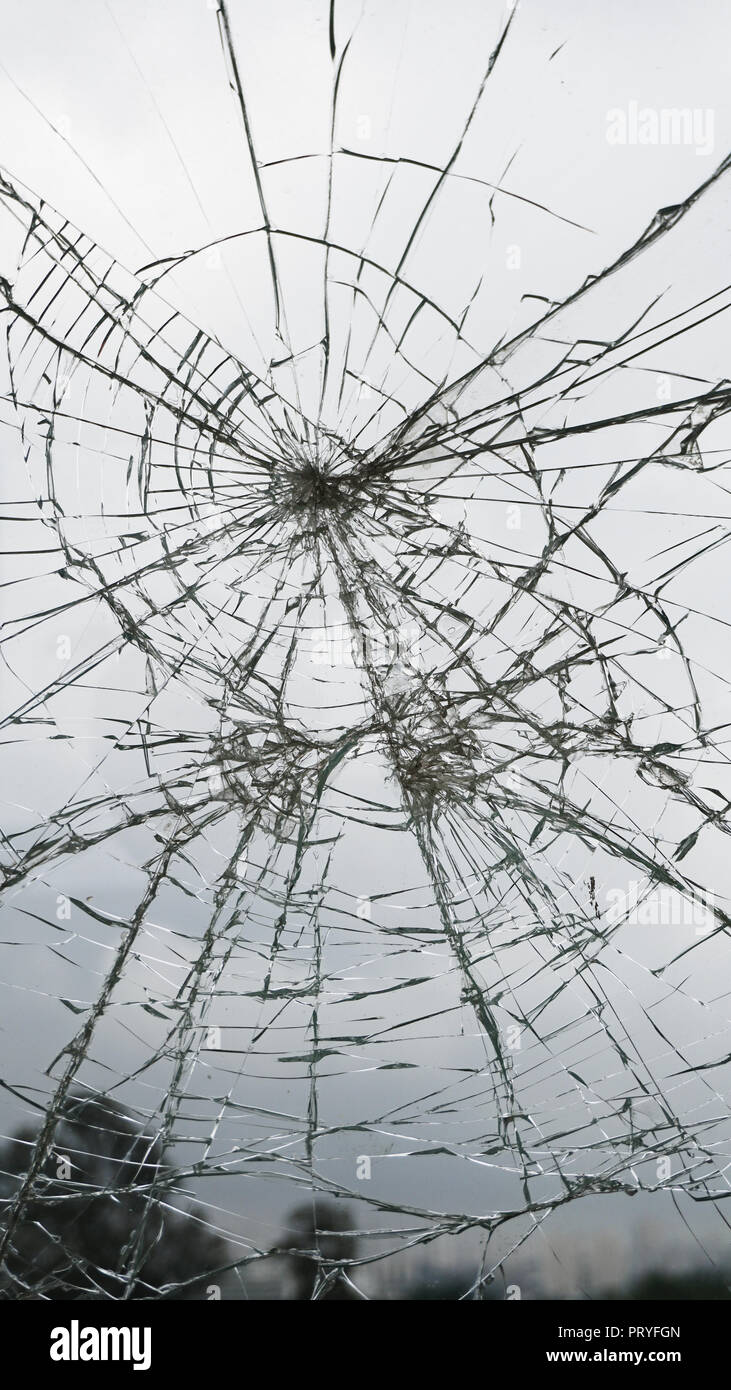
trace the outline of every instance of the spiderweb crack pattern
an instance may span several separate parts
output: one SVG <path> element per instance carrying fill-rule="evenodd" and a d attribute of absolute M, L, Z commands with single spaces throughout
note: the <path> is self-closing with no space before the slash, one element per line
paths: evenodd
<path fill-rule="evenodd" d="M 725 857 L 729 800 L 719 676 L 700 660 L 694 619 L 714 621 L 672 586 L 726 543 L 724 419 L 731 407 L 730 382 L 683 375 L 682 392 L 659 401 L 642 373 L 728 308 L 728 288 L 665 309 L 661 295 L 616 313 L 613 286 L 661 251 L 724 185 L 731 156 L 560 301 L 549 299 L 490 346 L 472 324 L 481 282 L 460 305 L 418 281 L 435 216 L 459 184 L 462 151 L 510 42 L 514 11 L 500 24 L 467 115 L 442 163 L 355 151 L 334 138 L 357 30 L 344 38 L 330 9 L 331 129 L 323 228 L 280 225 L 268 206 L 272 161 L 259 159 L 233 19 L 223 2 L 215 16 L 258 212 L 253 225 L 130 273 L 59 212 L 3 172 L 0 199 L 25 232 L 16 278 L 3 284 L 10 384 L 7 405 L 29 475 L 21 526 L 42 527 L 58 599 L 37 603 L 32 571 L 5 626 L 5 663 L 19 690 L 2 722 L 7 740 L 31 758 L 56 742 L 76 770 L 68 793 L 54 770 L 51 811 L 22 818 L 3 835 L 3 879 L 14 932 L 55 955 L 85 983 L 81 998 L 42 986 L 74 1019 L 42 1081 L 1 1084 L 41 1120 L 7 1197 L 0 1249 L 7 1297 L 29 1294 L 16 1258 L 28 1224 L 59 1203 L 49 1167 L 80 1106 L 121 1105 L 119 1168 L 75 1192 L 134 1196 L 134 1231 L 96 1292 L 118 1298 L 185 1293 L 194 1272 L 161 1273 L 154 1263 L 166 1213 L 229 1238 L 208 1251 L 208 1277 L 243 1280 L 273 1246 L 247 1220 L 266 1184 L 313 1201 L 315 1298 L 343 1279 L 353 1294 L 368 1297 L 374 1266 L 443 1237 L 478 1237 L 473 1296 L 481 1297 L 502 1262 L 564 1206 L 588 1195 L 657 1192 L 715 1206 L 727 1193 L 729 1031 L 720 979 L 730 924 L 712 867 Z M 210 251 L 234 254 L 265 285 L 271 326 L 265 368 L 255 370 L 174 307 L 176 275 L 192 274 Z M 408 165 L 428 179 L 416 208 L 399 209 L 392 259 L 337 232 L 338 179 L 345 164 L 350 179 L 381 177 L 380 210 Z M 58 675 L 29 685 L 13 650 L 79 616 L 86 625 L 78 651 Z M 701 523 L 657 550 L 648 515 L 667 487 Z M 93 733 L 82 740 L 69 723 L 68 697 L 93 693 Z M 319 1201 L 346 1198 L 359 1243 L 350 1248 Z M 303 333 L 293 283 L 317 284 L 317 308 Z M 106 864 L 113 878 L 92 896 L 63 887 Z M 620 530 L 630 512 L 647 521 L 627 550 Z M 670 929 L 643 936 L 659 901 Z M 491 208 L 502 186 L 470 176 Z M 93 1279 L 91 1256 L 63 1277 Z M 186 1201 L 226 1192 L 203 1214 Z M 69 914 L 54 918 L 47 895 L 61 894 Z M 364 1155 L 377 1180 L 356 1179 Z M 527 198 L 545 216 L 582 226 Z"/>

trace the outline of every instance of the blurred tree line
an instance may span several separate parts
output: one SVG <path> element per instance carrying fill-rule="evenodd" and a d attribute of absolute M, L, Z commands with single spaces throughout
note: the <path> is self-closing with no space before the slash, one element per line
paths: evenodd
<path fill-rule="evenodd" d="M 132 1274 L 132 1298 L 198 1299 L 211 1297 L 211 1286 L 225 1298 L 270 1297 L 291 1300 L 350 1300 L 362 1297 L 357 1263 L 358 1243 L 346 1206 L 315 1196 L 286 1215 L 282 1232 L 267 1256 L 251 1265 L 252 1271 L 268 1266 L 266 1289 L 244 1271 L 243 1284 L 230 1272 L 236 1260 L 235 1248 L 212 1228 L 205 1208 L 174 1200 L 174 1171 L 158 1139 L 146 1136 L 112 1100 L 72 1096 L 56 1125 L 49 1157 L 24 1206 L 0 1278 L 0 1299 L 119 1299 L 125 1294 Z M 621 1287 L 591 1288 L 592 1297 L 631 1301 L 715 1300 L 731 1298 L 727 1273 L 699 1268 L 679 1275 L 660 1270 L 629 1277 Z M 385 1280 L 383 1297 L 407 1301 L 456 1300 L 468 1295 L 474 1280 L 473 1268 L 436 1266 L 415 1257 L 410 1272 Z M 0 1147 L 0 1230 L 27 1171 L 38 1130 L 22 1129 Z M 503 1300 L 505 1291 L 497 1281 L 481 1291 L 486 1301 Z M 368 1275 L 368 1296 L 378 1298 L 378 1267 Z"/>

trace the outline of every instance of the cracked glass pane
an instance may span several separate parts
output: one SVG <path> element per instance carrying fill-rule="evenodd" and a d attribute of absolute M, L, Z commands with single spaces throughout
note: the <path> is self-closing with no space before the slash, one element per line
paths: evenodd
<path fill-rule="evenodd" d="M 663 24 L 657 3 L 615 21 L 577 4 L 303 3 L 83 1 L 70 12 L 38 0 L 3 17 L 1 218 L 3 357 L 3 1011 L 0 1289 L 4 1298 L 408 1298 L 583 1297 L 651 1264 L 719 1271 L 727 1253 L 729 1119 L 728 918 L 729 459 L 726 246 L 728 207 L 722 5 Z"/>

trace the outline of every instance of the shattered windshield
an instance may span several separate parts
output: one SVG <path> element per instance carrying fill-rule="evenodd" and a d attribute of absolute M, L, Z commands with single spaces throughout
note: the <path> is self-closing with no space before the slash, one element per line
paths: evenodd
<path fill-rule="evenodd" d="M 613 1230 L 602 1278 L 612 1280 L 641 1231 L 655 1256 L 716 1267 L 727 1238 L 729 1112 L 728 929 L 729 522 L 728 197 L 721 4 L 664 31 L 651 3 L 632 33 L 581 4 L 288 0 L 273 9 L 239 0 L 51 5 L 9 5 L 2 23 L 0 216 L 2 356 L 3 1027 L 0 1282 L 5 1297 L 184 1297 L 384 1297 L 460 1270 L 462 1299 L 571 1287 L 573 1298 L 602 1281 L 585 1248 Z"/>

